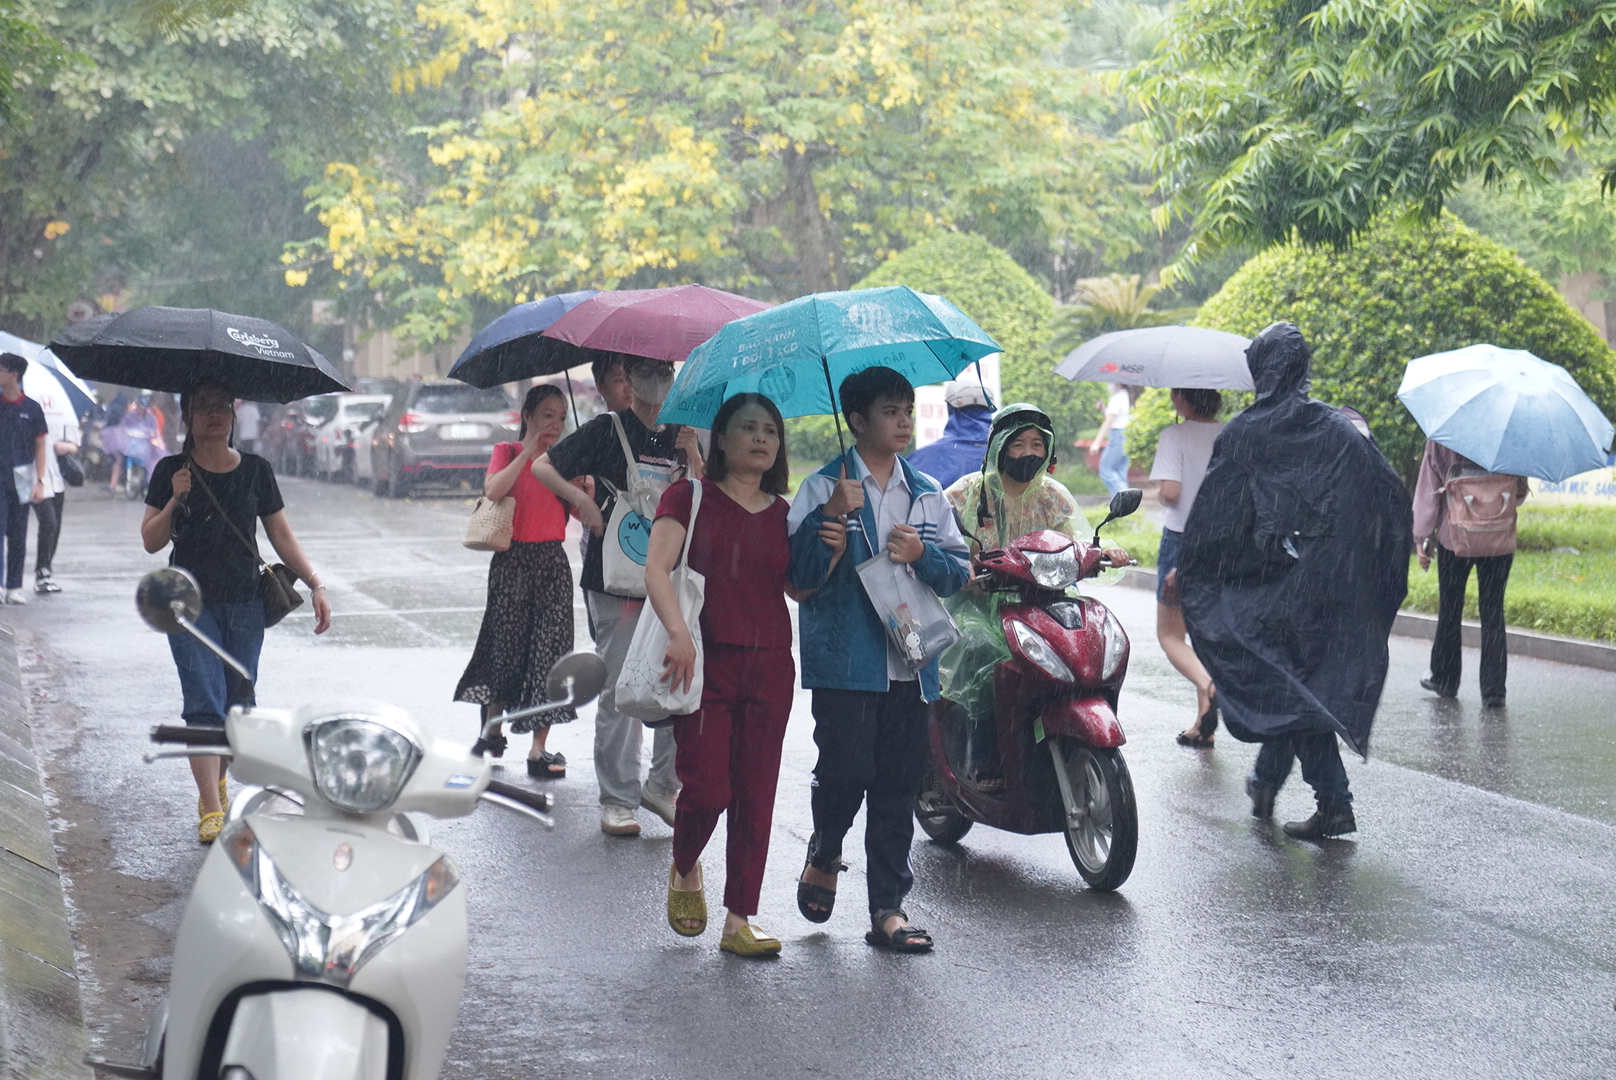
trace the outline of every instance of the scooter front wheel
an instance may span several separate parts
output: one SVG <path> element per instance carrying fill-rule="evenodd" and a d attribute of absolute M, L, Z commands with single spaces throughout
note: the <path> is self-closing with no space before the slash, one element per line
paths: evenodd
<path fill-rule="evenodd" d="M 931 839 L 942 844 L 954 844 L 960 841 L 970 830 L 974 823 L 972 819 L 966 817 L 942 790 L 935 768 L 929 770 L 922 791 L 915 799 L 914 812 L 921 829 Z"/>
<path fill-rule="evenodd" d="M 1048 741 L 1066 813 L 1065 841 L 1072 859 L 1083 880 L 1092 888 L 1109 891 L 1120 887 L 1131 874 L 1137 851 L 1138 829 L 1137 809 L 1130 775 L 1119 750 L 1112 748 L 1094 748 L 1067 738 L 1054 738 Z"/>

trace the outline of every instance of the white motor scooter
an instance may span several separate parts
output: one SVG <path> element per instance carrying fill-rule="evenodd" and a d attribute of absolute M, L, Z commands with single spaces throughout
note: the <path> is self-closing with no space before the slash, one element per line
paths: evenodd
<path fill-rule="evenodd" d="M 550 827 L 547 796 L 491 780 L 489 761 L 466 747 L 428 735 L 401 709 L 368 701 L 336 700 L 291 711 L 237 707 L 222 730 L 179 726 L 154 727 L 152 741 L 184 745 L 146 755 L 148 760 L 201 754 L 231 757 L 230 773 L 244 785 L 195 883 L 177 938 L 169 997 L 150 1025 L 138 1063 L 125 1065 L 89 1057 L 86 1063 L 112 1075 L 170 1080 L 430 1080 L 439 1074 L 459 1006 L 468 955 L 466 900 L 454 862 L 428 844 L 406 812 L 444 818 L 470 815 L 481 799 L 525 813 Z M 240 671 L 240 665 L 194 628 L 202 597 L 186 572 L 169 568 L 149 573 L 140 583 L 136 603 L 149 626 L 166 633 L 190 632 Z M 594 654 L 575 653 L 556 663 L 549 680 L 550 701 L 531 711 L 587 703 L 604 686 L 605 666 Z M 498 725 L 528 714 L 526 710 L 491 721 L 478 748 L 498 735 Z M 271 812 L 289 803 L 302 804 L 302 813 Z"/>

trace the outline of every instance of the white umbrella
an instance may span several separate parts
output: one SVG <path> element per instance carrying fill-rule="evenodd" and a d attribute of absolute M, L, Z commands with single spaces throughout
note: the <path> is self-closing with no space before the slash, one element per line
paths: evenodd
<path fill-rule="evenodd" d="M 1112 382 L 1121 384 L 1162 387 L 1249 390 L 1255 389 L 1244 354 L 1252 341 L 1236 334 L 1199 327 L 1171 326 L 1118 331 L 1098 336 L 1069 353 L 1054 372 L 1072 381 Z"/>

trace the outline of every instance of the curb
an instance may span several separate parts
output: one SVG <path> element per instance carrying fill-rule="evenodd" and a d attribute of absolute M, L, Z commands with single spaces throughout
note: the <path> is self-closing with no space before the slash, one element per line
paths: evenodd
<path fill-rule="evenodd" d="M 0 626 L 0 1075 L 41 1080 L 83 1080 L 91 1075 L 81 1061 L 88 1045 L 61 875 L 55 853 L 37 758 L 34 753 L 14 636 L 9 629 Z"/>
<path fill-rule="evenodd" d="M 1616 646 L 1513 628 L 1506 628 L 1507 652 L 1513 655 L 1616 672 Z M 1392 632 L 1397 635 L 1430 640 L 1435 636 L 1436 616 L 1404 610 L 1397 615 Z M 1156 570 L 1130 566 L 1120 585 L 1154 591 L 1156 586 Z M 1466 621 L 1461 624 L 1463 646 L 1479 649 L 1481 633 L 1479 622 Z"/>

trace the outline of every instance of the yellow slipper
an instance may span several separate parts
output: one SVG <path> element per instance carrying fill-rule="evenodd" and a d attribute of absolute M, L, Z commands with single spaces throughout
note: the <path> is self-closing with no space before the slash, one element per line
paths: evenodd
<path fill-rule="evenodd" d="M 781 942 L 760 929 L 748 923 L 731 933 L 722 937 L 719 944 L 721 950 L 740 956 L 756 957 L 777 955 L 781 950 Z"/>
<path fill-rule="evenodd" d="M 205 844 L 213 843 L 220 833 L 224 822 L 224 815 L 221 811 L 203 813 L 200 817 L 197 832 L 199 842 Z"/>
<path fill-rule="evenodd" d="M 674 889 L 674 883 L 677 877 L 676 868 L 670 867 L 670 875 L 667 902 L 667 916 L 670 927 L 681 936 L 693 937 L 701 935 L 706 928 L 707 916 L 704 887 L 691 891 Z M 698 925 L 694 928 L 683 926 L 682 921 L 697 921 Z M 699 873 L 700 867 L 699 861 L 697 867 Z"/>

